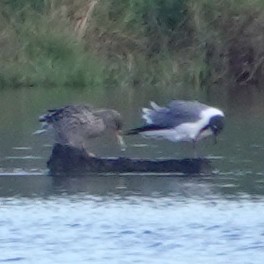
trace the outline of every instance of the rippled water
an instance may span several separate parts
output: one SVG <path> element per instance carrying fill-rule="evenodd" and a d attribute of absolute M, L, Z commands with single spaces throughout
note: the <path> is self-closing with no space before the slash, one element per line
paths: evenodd
<path fill-rule="evenodd" d="M 211 160 L 214 169 L 211 175 L 190 175 L 178 176 L 172 175 L 82 175 L 82 177 L 58 177 L 48 176 L 46 163 L 51 151 L 50 139 L 32 136 L 32 132 L 39 127 L 36 118 L 47 108 L 74 102 L 88 101 L 98 105 L 105 105 L 113 107 L 121 111 L 125 117 L 127 127 L 139 124 L 140 107 L 146 105 L 148 100 L 155 99 L 160 102 L 165 102 L 169 99 L 158 95 L 131 94 L 125 95 L 92 94 L 82 91 L 68 91 L 61 94 L 53 90 L 38 90 L 22 89 L 13 91 L 1 91 L 0 104 L 1 115 L 0 144 L 0 263 L 157 263 L 176 264 L 203 263 L 250 263 L 254 264 L 263 263 L 264 255 L 264 178 L 263 159 L 264 141 L 263 134 L 264 96 L 261 92 L 248 93 L 232 99 L 219 100 L 220 96 L 197 97 L 206 102 L 220 106 L 227 114 L 226 128 L 219 140 L 219 144 L 214 146 L 209 139 L 199 145 L 200 153 Z M 127 138 L 128 149 L 126 153 L 121 154 L 115 144 L 107 139 L 103 140 L 96 150 L 99 155 L 122 155 L 133 157 L 179 157 L 191 155 L 191 147 L 187 144 L 172 144 L 167 142 L 147 140 L 136 137 Z M 124 99 L 120 102 L 116 101 L 117 96 Z M 14 106 L 12 98 L 18 98 Z"/>
<path fill-rule="evenodd" d="M 157 195 L 153 197 L 145 196 L 136 196 L 120 197 L 120 195 L 104 196 L 97 196 L 85 194 L 54 196 L 47 198 L 26 198 L 18 199 L 14 198 L 4 199 L 1 210 L 1 262 L 40 263 L 187 263 L 193 261 L 197 263 L 263 263 L 264 252 L 263 201 L 259 200 L 252 201 L 246 200 L 239 201 L 229 200 L 219 202 L 215 199 L 206 200 L 173 196 L 169 197 L 164 197 Z"/>

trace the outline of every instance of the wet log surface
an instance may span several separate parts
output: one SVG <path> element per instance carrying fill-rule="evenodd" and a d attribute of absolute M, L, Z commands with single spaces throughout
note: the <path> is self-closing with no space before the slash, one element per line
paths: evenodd
<path fill-rule="evenodd" d="M 102 157 L 90 157 L 80 150 L 69 146 L 64 146 L 57 144 L 53 147 L 52 153 L 47 165 L 52 175 L 61 175 L 79 173 L 134 173 L 171 173 L 192 174 L 209 173 L 212 168 L 209 160 L 200 158 L 196 159 L 140 159 L 121 157 L 108 158 Z"/>

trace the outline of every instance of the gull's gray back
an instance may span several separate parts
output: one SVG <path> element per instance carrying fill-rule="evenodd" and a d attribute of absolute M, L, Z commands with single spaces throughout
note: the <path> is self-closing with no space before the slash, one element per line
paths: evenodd
<path fill-rule="evenodd" d="M 201 110 L 202 111 L 208 108 L 208 106 L 200 103 L 196 101 L 188 101 L 174 100 L 169 103 L 166 107 L 153 107 L 153 109 L 149 109 L 145 110 L 145 117 L 143 114 L 143 118 L 147 121 L 147 123 L 166 128 L 170 128 L 175 127 L 183 123 L 194 122 L 200 119 Z"/>

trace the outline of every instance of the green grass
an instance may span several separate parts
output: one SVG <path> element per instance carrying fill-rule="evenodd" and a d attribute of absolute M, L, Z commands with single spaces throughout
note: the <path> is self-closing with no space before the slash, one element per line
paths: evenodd
<path fill-rule="evenodd" d="M 39 86 L 51 86 L 84 87 L 88 89 L 97 89 L 113 87 L 127 88 L 132 87 L 149 87 L 167 89 L 212 89 L 215 83 L 219 85 L 260 80 L 263 73 L 262 60 L 264 52 L 264 32 L 263 28 L 264 16 L 264 0 L 149 0 L 77 0 L 73 1 L 67 0 L 8 0 L 0 3 L 0 74 L 0 87 Z M 89 4 L 95 4 L 93 9 L 89 9 Z"/>
<path fill-rule="evenodd" d="M 88 52 L 84 49 L 84 45 L 77 40 L 72 30 L 70 22 L 67 16 L 56 17 L 51 14 L 54 10 L 49 10 L 50 14 L 46 15 L 36 11 L 43 5 L 38 5 L 33 1 L 26 1 L 29 3 L 34 3 L 33 7 L 30 5 L 25 5 L 22 9 L 18 9 L 15 17 L 7 17 L 10 19 L 8 27 L 3 30 L 6 34 L 15 36 L 14 39 L 6 39 L 6 45 L 11 50 L 8 57 L 5 56 L 5 51 L 1 51 L 1 58 L 4 62 L 4 66 L 0 70 L 0 86 L 70 86 L 81 87 L 85 86 L 90 87 L 101 86 L 104 81 L 104 67 L 102 62 L 92 52 Z"/>

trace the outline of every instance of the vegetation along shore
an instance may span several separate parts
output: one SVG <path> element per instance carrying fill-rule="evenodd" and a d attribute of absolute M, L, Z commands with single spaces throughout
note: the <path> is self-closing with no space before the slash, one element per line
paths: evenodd
<path fill-rule="evenodd" d="M 41 86 L 63 86 L 95 88 L 116 86 L 121 87 L 160 86 L 169 87 L 191 87 L 195 89 L 204 89 L 215 84 L 253 84 L 261 83 L 264 76 L 264 0 L 154 0 L 33 0 L 7 0 L 0 2 L 0 87 Z"/>

